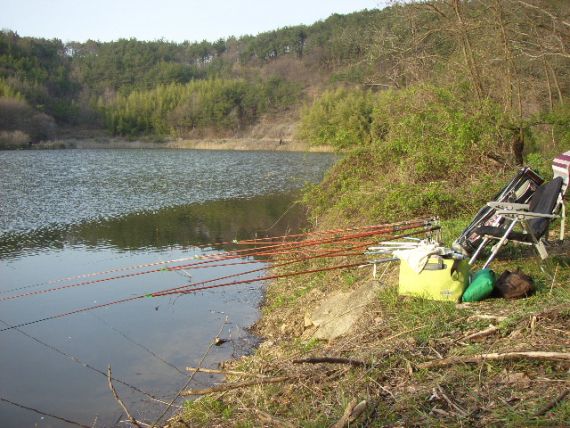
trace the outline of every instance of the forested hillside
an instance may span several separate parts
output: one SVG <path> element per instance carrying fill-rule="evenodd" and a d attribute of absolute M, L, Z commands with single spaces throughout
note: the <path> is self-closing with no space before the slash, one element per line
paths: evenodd
<path fill-rule="evenodd" d="M 568 133 L 565 100 L 570 90 L 568 45 L 570 41 L 570 4 L 563 0 L 479 0 L 466 2 L 458 0 L 435 0 L 393 5 L 382 10 L 369 10 L 346 15 L 335 15 L 309 26 L 288 27 L 257 35 L 209 42 L 183 42 L 122 40 L 106 43 L 94 41 L 65 44 L 58 40 L 33 39 L 8 31 L 0 32 L 0 130 L 16 139 L 44 140 L 54 137 L 62 127 L 106 128 L 115 134 L 127 136 L 152 135 L 171 136 L 237 135 L 269 114 L 276 122 L 284 114 L 303 117 L 300 136 L 314 144 L 332 144 L 343 149 L 376 141 L 383 132 L 373 113 L 377 97 L 383 92 L 428 84 L 447 91 L 462 100 L 480 105 L 493 103 L 500 112 L 504 132 L 520 146 L 545 124 L 561 124 L 555 132 Z"/>

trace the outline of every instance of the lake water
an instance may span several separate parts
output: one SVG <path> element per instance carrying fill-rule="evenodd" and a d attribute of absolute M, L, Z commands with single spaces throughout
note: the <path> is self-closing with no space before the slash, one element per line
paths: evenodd
<path fill-rule="evenodd" d="M 236 259 L 247 264 L 169 271 L 160 269 L 170 260 L 191 259 L 229 250 L 233 245 L 213 245 L 217 243 L 268 235 L 281 235 L 303 227 L 303 213 L 293 202 L 304 183 L 318 181 L 335 158 L 321 154 L 171 150 L 70 150 L 0 152 L 0 331 L 0 398 L 90 426 L 104 427 L 116 425 L 122 413 L 111 394 L 104 373 L 111 364 L 118 393 L 136 417 L 152 423 L 166 406 L 150 399 L 149 395 L 168 402 L 187 381 L 184 367 L 197 365 L 221 327 L 221 337 L 229 341 L 207 353 L 203 366 L 215 367 L 220 361 L 246 354 L 257 341 L 246 329 L 257 319 L 262 284 L 247 284 L 180 296 L 145 298 L 56 318 L 52 317 L 122 299 L 265 267 L 264 261 L 255 257 Z M 43 427 L 71 426 L 64 422 L 0 401 L 0 427 L 38 426 Z M 199 373 L 189 387 L 203 387 L 220 379 Z M 263 272 L 245 274 L 238 279 L 251 279 L 261 276 Z M 116 271 L 91 277 L 82 275 L 110 270 Z M 124 277 L 96 283 L 92 281 L 117 276 Z M 150 269 L 158 272 L 126 277 Z"/>

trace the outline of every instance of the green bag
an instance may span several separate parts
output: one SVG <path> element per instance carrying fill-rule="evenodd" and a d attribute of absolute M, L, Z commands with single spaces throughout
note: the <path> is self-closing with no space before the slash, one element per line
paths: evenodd
<path fill-rule="evenodd" d="M 470 284 L 465 291 L 462 297 L 462 302 L 475 302 L 480 301 L 488 297 L 493 291 L 495 280 L 495 273 L 490 269 L 482 269 L 475 274 Z"/>

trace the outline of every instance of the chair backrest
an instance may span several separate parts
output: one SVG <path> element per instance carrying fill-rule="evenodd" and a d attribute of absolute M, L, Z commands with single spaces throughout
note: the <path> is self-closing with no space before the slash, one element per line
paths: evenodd
<path fill-rule="evenodd" d="M 542 214 L 553 214 L 557 207 L 564 183 L 563 177 L 558 176 L 551 181 L 540 186 L 535 192 L 530 200 L 529 211 Z M 543 218 L 529 219 L 529 226 L 537 238 L 542 237 L 548 229 L 550 219 Z"/>
<path fill-rule="evenodd" d="M 562 196 L 566 193 L 567 188 L 569 187 L 570 177 L 570 151 L 567 151 L 554 159 L 552 164 L 553 174 L 554 178 L 561 177 L 563 181 L 562 190 Z"/>

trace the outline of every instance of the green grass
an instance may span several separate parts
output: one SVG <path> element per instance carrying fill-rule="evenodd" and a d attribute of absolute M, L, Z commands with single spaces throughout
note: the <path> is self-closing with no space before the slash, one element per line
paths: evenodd
<path fill-rule="evenodd" d="M 184 404 L 183 415 L 184 419 L 193 421 L 197 424 L 204 426 L 211 420 L 215 418 L 220 418 L 226 420 L 230 420 L 235 410 L 230 406 L 226 404 L 220 399 L 216 399 L 210 396 L 204 396 L 199 399 L 191 401 L 186 401 Z"/>

